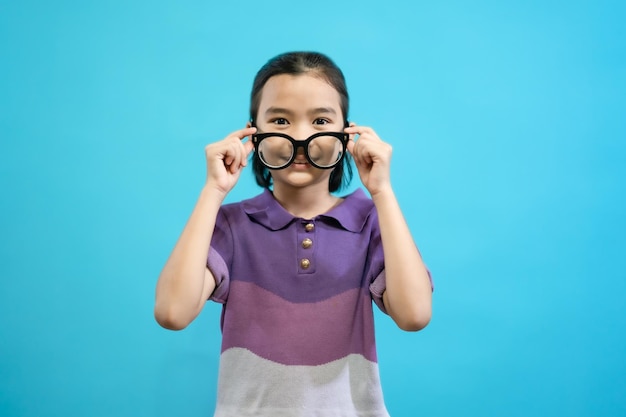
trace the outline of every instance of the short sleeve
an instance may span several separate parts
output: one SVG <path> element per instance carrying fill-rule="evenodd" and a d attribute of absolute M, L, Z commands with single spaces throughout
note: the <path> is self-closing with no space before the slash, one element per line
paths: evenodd
<path fill-rule="evenodd" d="M 386 289 L 386 277 L 384 269 L 373 281 L 370 285 L 369 289 L 372 296 L 374 302 L 380 309 L 380 310 L 386 314 L 388 314 L 385 308 L 383 300 L 383 294 Z M 430 269 L 426 268 L 431 287 L 431 291 L 434 291 L 434 286 Z"/>
<path fill-rule="evenodd" d="M 380 273 L 373 281 L 370 285 L 369 288 L 372 298 L 374 302 L 383 313 L 388 314 L 384 305 L 383 298 L 383 294 L 386 289 L 386 277 L 385 272 L 383 269 Z"/>
<path fill-rule="evenodd" d="M 384 256 L 377 216 L 375 216 L 375 222 L 372 226 L 371 240 L 368 259 L 370 259 L 368 267 L 369 290 L 373 301 L 383 313 L 388 314 L 384 305 L 383 299 L 383 295 L 386 289 L 386 275 L 384 267 Z M 431 291 L 435 291 L 430 270 L 427 267 L 427 272 L 431 287 Z"/>
<path fill-rule="evenodd" d="M 207 267 L 213 275 L 215 280 L 216 286 L 209 299 L 219 303 L 225 303 L 228 298 L 230 283 L 230 267 L 233 255 L 233 244 L 232 231 L 226 214 L 221 208 L 217 216 L 214 230 L 207 258 Z"/>
<path fill-rule="evenodd" d="M 366 269 L 366 277 L 369 284 L 369 290 L 373 301 L 383 313 L 387 314 L 383 301 L 382 296 L 386 288 L 386 278 L 384 266 L 384 256 L 382 243 L 377 214 L 374 211 L 368 220 L 368 226 L 370 231 L 370 235 Z"/>

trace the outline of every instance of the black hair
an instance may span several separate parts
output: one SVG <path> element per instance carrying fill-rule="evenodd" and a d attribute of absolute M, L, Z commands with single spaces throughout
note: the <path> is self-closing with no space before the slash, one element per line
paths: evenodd
<path fill-rule="evenodd" d="M 344 76 L 339 67 L 326 55 L 316 52 L 287 52 L 270 59 L 256 74 L 251 92 L 250 113 L 250 120 L 254 126 L 259 108 L 263 88 L 269 79 L 274 76 L 284 74 L 296 75 L 310 74 L 320 77 L 331 85 L 338 93 L 340 97 L 340 105 L 344 121 L 344 127 L 348 126 L 349 97 Z M 333 192 L 339 190 L 350 183 L 352 176 L 351 157 L 347 153 L 341 162 L 332 170 L 329 181 L 329 191 Z M 263 165 L 255 152 L 253 157 L 253 169 L 257 184 L 262 187 L 269 188 L 273 182 L 268 168 Z"/>

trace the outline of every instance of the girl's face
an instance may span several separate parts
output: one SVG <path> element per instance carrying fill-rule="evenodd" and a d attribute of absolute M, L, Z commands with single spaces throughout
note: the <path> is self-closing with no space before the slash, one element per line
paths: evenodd
<path fill-rule="evenodd" d="M 304 140 L 316 133 L 325 131 L 342 132 L 344 125 L 344 117 L 341 110 L 339 93 L 323 79 L 308 74 L 296 75 L 282 74 L 269 78 L 262 90 L 256 122 L 259 133 L 279 132 L 287 134 L 297 140 Z M 298 187 L 322 183 L 327 187 L 332 169 L 318 169 L 309 164 L 305 157 L 303 149 L 299 148 L 294 161 L 289 167 L 281 170 L 270 170 L 275 187 L 287 186 Z"/>

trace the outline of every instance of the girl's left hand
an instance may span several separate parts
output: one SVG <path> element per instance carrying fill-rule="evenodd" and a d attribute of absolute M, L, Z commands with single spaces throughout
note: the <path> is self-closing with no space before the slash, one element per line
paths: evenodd
<path fill-rule="evenodd" d="M 391 188 L 390 173 L 390 165 L 392 150 L 391 146 L 381 140 L 372 128 L 361 126 L 351 123 L 349 127 L 345 128 L 344 132 L 350 135 L 350 139 L 347 145 L 347 150 L 353 157 L 362 182 L 369 192 L 372 197 L 381 192 Z M 359 136 L 355 142 L 355 135 Z"/>

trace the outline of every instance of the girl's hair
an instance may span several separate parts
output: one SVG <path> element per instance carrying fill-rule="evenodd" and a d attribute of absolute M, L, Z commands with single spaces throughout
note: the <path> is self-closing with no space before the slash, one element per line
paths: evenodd
<path fill-rule="evenodd" d="M 279 55 L 269 60 L 258 72 L 255 77 L 251 93 L 250 112 L 250 120 L 254 126 L 259 108 L 263 88 L 269 79 L 274 76 L 284 74 L 296 75 L 307 74 L 316 76 L 326 81 L 340 94 L 340 105 L 344 121 L 344 126 L 348 126 L 349 97 L 344 76 L 341 70 L 329 57 L 317 52 L 287 52 Z M 352 178 L 351 158 L 347 153 L 341 162 L 331 172 L 329 183 L 329 191 L 334 192 L 349 184 Z M 270 172 L 261 162 L 255 152 L 253 158 L 253 169 L 257 185 L 268 189 L 272 183 Z"/>

